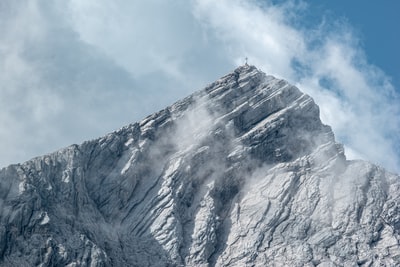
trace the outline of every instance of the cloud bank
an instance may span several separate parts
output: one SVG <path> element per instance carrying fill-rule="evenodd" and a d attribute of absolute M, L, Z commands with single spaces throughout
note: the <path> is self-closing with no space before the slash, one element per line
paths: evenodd
<path fill-rule="evenodd" d="M 309 7 L 301 2 L 287 1 L 276 4 L 266 1 L 157 0 L 141 1 L 118 0 L 106 3 L 92 0 L 49 1 L 33 0 L 17 1 L 5 0 L 0 5 L 0 24 L 4 31 L 0 37 L 0 118 L 1 166 L 25 160 L 70 144 L 99 136 L 141 118 L 187 95 L 244 63 L 244 58 L 265 72 L 288 80 L 313 97 L 321 109 L 322 121 L 332 126 L 338 140 L 344 144 L 348 158 L 361 158 L 378 163 L 393 171 L 400 171 L 400 139 L 400 103 L 398 94 L 387 76 L 378 68 L 368 63 L 359 40 L 348 24 L 322 17 L 318 24 L 307 26 L 304 22 Z"/>

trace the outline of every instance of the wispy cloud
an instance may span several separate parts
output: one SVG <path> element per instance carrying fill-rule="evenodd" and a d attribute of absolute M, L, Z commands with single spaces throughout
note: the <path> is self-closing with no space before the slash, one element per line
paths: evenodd
<path fill-rule="evenodd" d="M 392 170 L 399 170 L 399 100 L 389 78 L 377 68 L 369 64 L 350 26 L 342 22 L 322 20 L 311 29 L 303 26 L 301 14 L 308 9 L 306 5 L 290 1 L 275 6 L 267 1 L 255 1 L 165 0 L 137 1 L 119 0 L 108 3 L 90 0 L 84 1 L 56 1 L 47 3 L 38 0 L 18 1 L 5 0 L 0 5 L 0 24 L 3 30 L 0 39 L 0 103 L 1 143 L 0 165 L 25 160 L 32 156 L 45 153 L 60 147 L 104 134 L 129 122 L 135 121 L 196 90 L 243 63 L 245 57 L 265 72 L 287 79 L 312 96 L 320 106 L 323 122 L 332 125 L 339 140 L 345 143 L 348 155 L 377 162 Z"/>
<path fill-rule="evenodd" d="M 297 5 L 290 1 L 280 6 L 266 4 L 260 5 L 253 1 L 196 1 L 195 14 L 210 31 L 218 33 L 219 38 L 229 45 L 230 54 L 237 64 L 241 63 L 245 55 L 249 57 L 251 62 L 267 72 L 286 79 L 295 84 L 313 97 L 320 106 L 323 121 L 332 126 L 339 140 L 345 144 L 348 158 L 361 158 L 379 163 L 392 170 L 400 170 L 398 147 L 400 140 L 396 133 L 400 132 L 400 113 L 399 96 L 384 73 L 376 67 L 369 64 L 357 39 L 350 26 L 341 21 L 333 21 L 331 26 L 323 20 L 312 29 L 301 27 L 301 16 L 296 16 L 296 12 L 300 12 L 308 6 Z"/>

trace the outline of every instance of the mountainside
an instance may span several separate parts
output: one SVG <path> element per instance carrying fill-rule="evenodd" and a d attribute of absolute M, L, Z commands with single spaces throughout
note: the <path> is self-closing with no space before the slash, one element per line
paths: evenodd
<path fill-rule="evenodd" d="M 0 266 L 301 266 L 400 266 L 400 177 L 372 164 L 361 161 L 347 161 L 341 145 L 336 143 L 331 128 L 321 123 L 318 108 L 311 98 L 286 82 L 264 74 L 252 66 L 242 66 L 202 90 L 139 122 L 125 127 L 102 138 L 71 146 L 52 154 L 36 158 L 22 164 L 12 165 L 0 171 Z"/>

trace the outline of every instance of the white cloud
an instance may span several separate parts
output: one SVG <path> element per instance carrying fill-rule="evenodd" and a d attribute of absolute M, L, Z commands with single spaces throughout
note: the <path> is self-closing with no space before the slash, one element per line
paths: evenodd
<path fill-rule="evenodd" d="M 398 134 L 400 129 L 399 102 L 389 79 L 377 68 L 369 64 L 349 26 L 340 22 L 325 21 L 311 29 L 301 28 L 301 13 L 308 7 L 290 2 L 274 6 L 267 1 L 222 0 L 218 1 L 204 0 L 166 0 L 101 2 L 92 0 L 79 0 L 46 2 L 37 0 L 17 1 L 5 0 L 0 6 L 0 24 L 3 30 L 0 39 L 0 72 L 0 116 L 2 148 L 0 152 L 0 165 L 26 160 L 30 157 L 48 152 L 62 146 L 92 138 L 139 119 L 206 85 L 244 62 L 244 57 L 264 71 L 290 81 L 312 96 L 320 106 L 323 121 L 332 126 L 340 141 L 344 142 L 349 153 L 381 164 L 390 169 L 399 171 Z"/>
<path fill-rule="evenodd" d="M 152 73 L 161 72 L 182 84 L 189 86 L 193 84 L 191 80 L 198 79 L 195 74 L 188 71 L 187 67 L 189 59 L 193 63 L 198 60 L 199 54 L 208 59 L 213 53 L 209 44 L 202 34 L 200 25 L 192 16 L 190 12 L 190 2 L 181 0 L 151 1 L 137 1 L 119 0 L 102 4 L 97 1 L 82 1 L 74 0 L 69 2 L 67 14 L 71 25 L 83 41 L 98 48 L 131 73 L 136 79 Z"/>
<path fill-rule="evenodd" d="M 228 48 L 231 56 L 235 60 L 236 64 L 243 64 L 244 57 L 248 56 L 251 63 L 257 66 L 262 66 L 265 71 L 271 74 L 279 75 L 291 73 L 290 63 L 293 55 L 299 52 L 303 53 L 305 44 L 301 34 L 293 28 L 285 24 L 285 17 L 284 10 L 272 7 L 262 9 L 257 6 L 251 1 L 217 1 L 195 1 L 195 7 L 194 11 L 197 18 L 207 27 L 219 37 Z"/>
<path fill-rule="evenodd" d="M 349 26 L 340 22 L 334 22 L 335 26 L 327 26 L 324 21 L 314 29 L 307 29 L 293 26 L 298 18 L 291 11 L 301 10 L 304 6 L 296 6 L 291 1 L 282 6 L 258 5 L 253 1 L 200 1 L 196 2 L 195 15 L 209 28 L 216 32 L 229 46 L 230 55 L 234 58 L 237 64 L 243 63 L 243 57 L 248 56 L 251 62 L 268 73 L 287 79 L 312 96 L 320 106 L 323 121 L 332 126 L 339 140 L 348 148 L 350 157 L 359 157 L 379 163 L 391 170 L 400 171 L 399 154 L 396 147 L 400 140 L 396 133 L 400 132 L 400 113 L 399 98 L 391 84 L 389 78 L 377 68 L 367 63 L 361 47 Z"/>
<path fill-rule="evenodd" d="M 5 7 L 2 11 L 0 22 L 3 30 L 0 36 L 0 98 L 0 137 L 2 149 L 0 153 L 0 166 L 28 159 L 74 142 L 80 141 L 100 134 L 100 130 L 110 126 L 112 119 L 109 115 L 110 111 L 103 105 L 101 109 L 95 107 L 111 100 L 117 100 L 130 94 L 121 95 L 113 72 L 117 72 L 110 62 L 94 51 L 89 50 L 86 45 L 80 42 L 70 29 L 65 28 L 62 18 L 58 21 L 54 18 L 56 10 L 40 1 L 2 2 Z M 123 75 L 119 75 L 118 82 L 123 83 Z M 114 87 L 110 97 L 110 84 Z M 100 122 L 104 117 L 102 124 L 99 128 Z"/>

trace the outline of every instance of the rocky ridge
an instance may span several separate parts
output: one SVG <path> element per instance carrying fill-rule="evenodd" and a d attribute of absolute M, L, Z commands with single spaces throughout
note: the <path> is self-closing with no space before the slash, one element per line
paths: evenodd
<path fill-rule="evenodd" d="M 252 66 L 242 66 L 205 88 L 161 111 L 99 139 L 72 146 L 21 164 L 8 166 L 0 171 L 0 266 L 359 266 L 394 266 L 400 264 L 400 177 L 368 162 L 346 160 L 342 146 L 336 143 L 331 128 L 321 123 L 318 107 L 311 98 L 286 82 L 264 74 Z"/>

